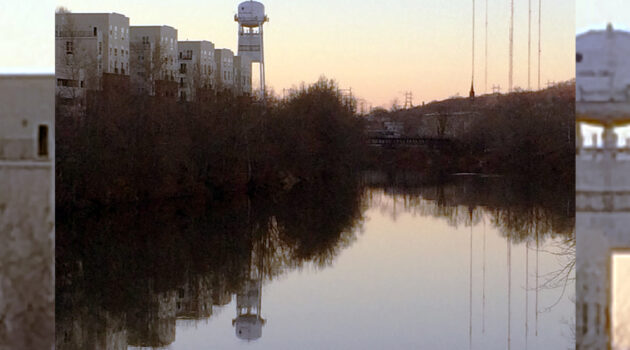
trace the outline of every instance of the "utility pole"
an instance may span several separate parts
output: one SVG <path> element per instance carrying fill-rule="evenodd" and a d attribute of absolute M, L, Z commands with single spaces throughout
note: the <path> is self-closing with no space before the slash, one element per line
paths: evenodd
<path fill-rule="evenodd" d="M 488 58 L 488 0 L 486 0 L 485 5 L 485 11 L 486 9 L 485 18 L 485 74 L 484 85 L 485 83 L 484 90 L 486 94 L 488 92 L 487 85 L 487 78 Z"/>
<path fill-rule="evenodd" d="M 513 82 L 513 44 L 514 10 L 514 0 L 511 0 L 511 13 L 510 17 L 509 36 L 509 81 L 508 85 L 509 89 L 508 92 L 512 92 Z"/>
<path fill-rule="evenodd" d="M 474 87 L 474 78 L 475 48 L 475 0 L 473 0 L 472 3 L 472 67 L 471 88 L 469 94 L 470 99 L 473 100 L 475 96 Z"/>
<path fill-rule="evenodd" d="M 528 0 L 528 90 L 531 90 L 531 0 Z"/>
<path fill-rule="evenodd" d="M 541 0 L 539 0 L 538 19 L 538 89 L 539 91 L 541 87 L 540 83 L 541 75 Z"/>

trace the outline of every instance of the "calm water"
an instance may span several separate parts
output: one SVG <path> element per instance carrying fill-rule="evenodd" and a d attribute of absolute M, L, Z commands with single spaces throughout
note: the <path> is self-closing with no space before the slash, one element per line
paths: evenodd
<path fill-rule="evenodd" d="M 123 349 L 127 348 L 214 349 L 416 349 L 563 349 L 574 348 L 574 247 L 572 193 L 531 196 L 528 191 L 516 191 L 504 179 L 456 178 L 448 184 L 435 185 L 413 176 L 402 177 L 371 174 L 361 180 L 325 186 L 297 186 L 286 195 L 268 200 L 238 200 L 219 206 L 209 207 L 192 203 L 172 203 L 139 208 L 120 208 L 103 213 L 83 213 L 57 227 L 57 349 Z"/>

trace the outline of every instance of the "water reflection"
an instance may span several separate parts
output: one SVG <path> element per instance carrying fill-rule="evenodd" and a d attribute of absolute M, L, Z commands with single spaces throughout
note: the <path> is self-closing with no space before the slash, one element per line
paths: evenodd
<path fill-rule="evenodd" d="M 213 322 L 230 317 L 235 339 L 256 343 L 265 340 L 283 345 L 276 330 L 263 337 L 267 322 L 282 323 L 277 309 L 263 310 L 263 295 L 274 297 L 273 292 L 262 292 L 297 271 L 306 273 L 337 269 L 336 261 L 343 252 L 367 248 L 355 246 L 368 225 L 377 224 L 365 214 L 375 210 L 395 220 L 409 214 L 419 219 L 430 217 L 467 233 L 459 238 L 468 248 L 466 278 L 469 299 L 466 306 L 468 346 L 473 348 L 477 341 L 473 331 L 480 327 L 484 333 L 498 324 L 486 320 L 486 311 L 494 320 L 496 292 L 522 286 L 497 285 L 492 271 L 488 272 L 491 285 L 486 286 L 486 268 L 496 266 L 495 258 L 486 263 L 486 230 L 497 229 L 508 247 L 503 264 L 516 263 L 509 254 L 514 244 L 526 244 L 526 260 L 532 252 L 537 257 L 543 245 L 549 250 L 549 241 L 566 250 L 564 267 L 540 276 L 531 287 L 529 270 L 525 272 L 525 296 L 535 292 L 537 304 L 539 289 L 569 285 L 573 279 L 571 247 L 574 241 L 571 211 L 571 194 L 555 194 L 553 202 L 536 200 L 532 194 L 522 194 L 504 179 L 456 178 L 448 184 L 432 183 L 420 177 L 368 174 L 360 179 L 348 179 L 334 183 L 300 184 L 282 197 L 252 200 L 244 198 L 220 205 L 186 201 L 81 213 L 58 221 L 57 256 L 57 349 L 152 347 L 187 347 L 181 343 L 202 345 L 191 335 L 189 340 L 181 339 L 180 334 L 189 334 L 190 327 L 215 328 L 224 327 Z M 358 273 L 379 280 L 379 267 L 363 266 L 340 282 L 350 285 Z M 318 302 L 307 295 L 297 295 L 286 301 L 286 308 L 291 309 L 292 305 Z M 325 315 L 338 302 L 335 297 L 318 306 Z M 482 285 L 482 310 L 477 310 L 476 300 L 479 281 Z M 366 290 L 349 298 L 361 303 L 361 298 L 369 298 L 371 291 Z M 483 227 L 483 254 L 478 254 L 478 236 Z M 415 298 L 405 302 L 412 308 L 425 302 Z M 510 322 L 512 298 L 508 297 L 506 322 Z M 394 232 L 400 229 L 397 222 L 383 226 Z M 483 258 L 483 273 L 480 277 L 475 268 Z M 419 290 L 422 299 L 431 299 L 431 293 Z M 536 314 L 543 310 L 549 305 L 535 305 Z M 320 286 L 327 289 L 343 287 L 337 284 Z M 368 248 L 384 251 L 377 243 Z M 526 300 L 525 313 L 532 309 Z M 513 332 L 508 324 L 507 337 Z M 496 249 L 491 239 L 490 251 Z M 348 327 L 339 320 L 338 327 Z"/>

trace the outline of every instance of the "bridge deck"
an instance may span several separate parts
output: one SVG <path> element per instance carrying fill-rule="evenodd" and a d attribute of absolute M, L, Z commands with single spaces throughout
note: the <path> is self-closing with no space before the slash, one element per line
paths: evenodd
<path fill-rule="evenodd" d="M 419 146 L 423 146 L 432 148 L 445 147 L 449 147 L 453 145 L 453 141 L 451 139 L 443 138 L 414 137 L 413 137 L 370 137 L 369 140 L 369 144 L 374 145 L 402 145 Z"/>

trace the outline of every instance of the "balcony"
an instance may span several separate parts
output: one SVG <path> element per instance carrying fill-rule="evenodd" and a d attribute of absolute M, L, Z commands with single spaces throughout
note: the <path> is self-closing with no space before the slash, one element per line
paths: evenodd
<path fill-rule="evenodd" d="M 56 37 L 61 38 L 78 38 L 93 37 L 97 36 L 91 31 L 78 31 L 64 30 L 62 31 L 56 31 Z"/>

